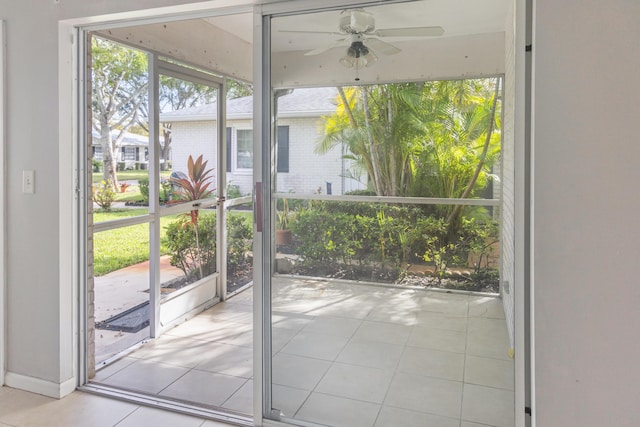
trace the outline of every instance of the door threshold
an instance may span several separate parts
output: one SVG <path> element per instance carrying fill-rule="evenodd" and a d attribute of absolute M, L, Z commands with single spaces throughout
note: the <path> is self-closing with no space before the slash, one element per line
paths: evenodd
<path fill-rule="evenodd" d="M 205 419 L 227 423 L 232 425 L 243 426 L 254 426 L 253 418 L 236 412 L 217 409 L 210 407 L 194 405 L 183 401 L 168 399 L 155 395 L 151 396 L 146 394 L 99 384 L 91 383 L 78 387 L 78 391 L 84 392 L 140 405 L 183 414 Z"/>

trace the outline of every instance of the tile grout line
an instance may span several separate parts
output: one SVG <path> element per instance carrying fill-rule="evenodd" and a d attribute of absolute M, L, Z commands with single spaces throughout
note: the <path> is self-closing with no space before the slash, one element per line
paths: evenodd
<path fill-rule="evenodd" d="M 391 386 L 393 382 L 397 375 L 399 366 L 407 350 L 409 340 L 416 326 L 414 324 L 411 328 L 409 335 L 403 346 L 402 351 L 393 371 L 393 376 L 392 374 L 391 380 L 388 386 L 381 404 L 378 413 L 374 422 L 374 426 L 375 426 L 384 407 L 389 405 L 385 405 Z"/>
<path fill-rule="evenodd" d="M 322 381 L 325 377 L 328 372 L 329 372 L 336 362 L 336 360 L 349 343 L 353 338 L 353 337 L 363 324 L 363 319 L 355 319 L 360 321 L 358 328 L 354 330 L 354 331 L 348 339 L 347 341 L 337 354 L 333 360 L 331 360 L 331 364 L 318 381 L 309 394 L 304 400 L 296 411 L 291 418 L 295 418 L 307 402 L 318 386 Z M 308 325 L 305 325 L 298 333 L 302 332 Z M 320 316 L 315 316 L 315 320 Z M 323 393 L 317 392 L 320 394 L 327 394 Z"/>
<path fill-rule="evenodd" d="M 130 413 L 123 417 L 123 418 L 113 425 L 113 427 L 117 427 L 119 425 L 129 417 L 139 410 L 140 410 L 141 406 L 137 406 L 137 407 L 133 409 Z"/>
<path fill-rule="evenodd" d="M 253 381 L 250 379 L 248 379 L 236 390 L 227 398 L 220 404 L 221 409 L 222 408 L 224 408 L 224 405 L 233 397 L 250 381 Z M 253 393 L 252 395 L 252 400 L 253 398 Z"/>

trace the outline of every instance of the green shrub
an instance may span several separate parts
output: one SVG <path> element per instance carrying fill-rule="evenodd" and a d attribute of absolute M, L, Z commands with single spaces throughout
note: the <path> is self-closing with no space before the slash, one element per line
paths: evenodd
<path fill-rule="evenodd" d="M 189 215 L 183 216 L 166 227 L 166 238 L 164 242 L 170 256 L 171 265 L 180 268 L 186 276 L 200 279 L 216 271 L 216 213 L 202 212 L 197 221 L 197 234 L 193 221 Z"/>
<path fill-rule="evenodd" d="M 174 193 L 174 191 L 172 183 L 170 180 L 161 180 L 160 185 L 161 186 L 160 190 L 160 203 L 165 203 L 173 199 Z"/>
<path fill-rule="evenodd" d="M 488 255 L 497 239 L 497 225 L 491 221 L 480 221 L 474 218 L 463 218 L 461 227 L 455 235 L 450 235 L 450 229 L 444 219 L 425 214 L 421 208 L 373 203 L 343 202 L 322 202 L 310 206 L 293 215 L 290 224 L 296 243 L 296 253 L 301 256 L 306 264 L 342 264 L 377 265 L 382 268 L 405 268 L 409 262 L 425 262 L 433 264 L 437 275 L 442 278 L 451 266 L 466 266 L 470 251 L 479 254 L 479 260 L 474 272 L 479 273 L 482 260 Z"/>
<path fill-rule="evenodd" d="M 347 263 L 353 259 L 359 244 L 353 237 L 355 222 L 354 218 L 345 214 L 333 214 L 320 210 L 303 210 L 297 214 L 291 222 L 291 228 L 298 241 L 297 252 L 308 263 L 334 263 L 338 262 Z"/>
<path fill-rule="evenodd" d="M 228 276 L 233 277 L 237 271 L 244 267 L 248 262 L 248 253 L 252 247 L 252 241 L 253 233 L 252 226 L 248 218 L 243 215 L 229 215 L 227 218 L 227 258 Z"/>
<path fill-rule="evenodd" d="M 227 188 L 226 193 L 226 198 L 229 199 L 233 199 L 242 197 L 242 194 L 238 185 L 227 184 Z"/>
<path fill-rule="evenodd" d="M 101 208 L 107 211 L 111 209 L 111 206 L 116 196 L 113 186 L 110 180 L 108 181 L 103 181 L 99 184 L 93 188 L 93 201 Z"/>
<path fill-rule="evenodd" d="M 142 178 L 138 179 L 139 190 L 141 194 L 143 202 L 146 204 L 150 203 L 149 202 L 149 178 Z"/>
<path fill-rule="evenodd" d="M 160 185 L 160 202 L 163 203 L 168 201 L 172 199 L 173 195 L 173 187 L 170 180 L 161 180 Z M 139 190 L 141 194 L 143 203 L 148 205 L 149 201 L 149 178 L 139 178 L 138 180 Z"/>

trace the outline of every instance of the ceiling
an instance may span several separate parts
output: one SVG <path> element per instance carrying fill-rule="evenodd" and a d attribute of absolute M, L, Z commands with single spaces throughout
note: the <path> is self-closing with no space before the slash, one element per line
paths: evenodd
<path fill-rule="evenodd" d="M 364 8 L 375 16 L 376 29 L 434 26 L 442 26 L 446 32 L 439 38 L 443 39 L 468 35 L 504 32 L 506 21 L 506 0 L 427 0 L 407 3 L 383 5 Z M 275 18 L 272 24 L 272 49 L 276 52 L 313 50 L 319 43 L 338 38 L 324 35 L 302 35 L 279 32 L 283 30 L 328 31 L 338 32 L 338 25 L 342 10 L 336 10 L 302 15 L 298 15 Z M 387 41 L 400 41 L 421 40 L 415 38 L 395 38 Z"/>
<path fill-rule="evenodd" d="M 375 16 L 376 29 L 434 26 L 443 26 L 444 34 L 438 37 L 409 38 L 405 37 L 385 37 L 384 40 L 403 50 L 394 56 L 378 55 L 379 59 L 373 66 L 359 71 L 360 83 L 474 77 L 499 74 L 504 72 L 505 53 L 504 40 L 508 4 L 508 0 L 423 0 L 404 3 L 395 3 L 364 8 Z M 107 36 L 239 79 L 250 81 L 252 77 L 253 14 L 248 13 L 113 29 L 101 32 Z M 342 38 L 338 35 L 285 33 L 281 30 L 337 32 L 341 9 L 304 14 L 275 17 L 272 21 L 271 59 L 273 84 L 277 87 L 318 86 L 354 83 L 355 70 L 342 67 L 338 61 L 345 51 L 345 47 L 338 47 L 318 55 L 305 57 L 304 53 Z"/>

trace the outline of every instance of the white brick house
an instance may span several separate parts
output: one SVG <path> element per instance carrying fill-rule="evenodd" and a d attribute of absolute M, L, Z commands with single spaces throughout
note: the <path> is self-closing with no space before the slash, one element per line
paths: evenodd
<path fill-rule="evenodd" d="M 117 163 L 122 165 L 121 167 L 125 169 L 141 168 L 146 169 L 148 164 L 148 136 L 127 132 L 126 131 L 122 138 L 117 145 L 116 159 Z M 92 159 L 102 161 L 103 157 L 102 147 L 99 133 L 93 129 L 92 134 Z M 114 129 L 111 133 L 112 140 L 116 140 L 120 132 Z"/>
<path fill-rule="evenodd" d="M 342 159 L 342 151 L 339 146 L 325 154 L 315 154 L 314 150 L 317 142 L 323 137 L 323 117 L 335 112 L 338 93 L 334 87 L 298 89 L 278 99 L 278 157 L 277 189 L 281 192 L 312 193 L 317 192 L 338 194 L 365 187 L 359 181 L 344 176 L 354 172 L 351 161 Z M 172 159 L 174 171 L 186 172 L 189 154 L 196 158 L 202 153 L 209 162 L 207 167 L 215 167 L 217 163 L 216 134 L 216 103 L 161 114 L 161 121 L 172 125 Z M 227 182 L 238 187 L 242 194 L 249 194 L 252 190 L 252 131 L 252 97 L 244 97 L 227 101 Z"/>

